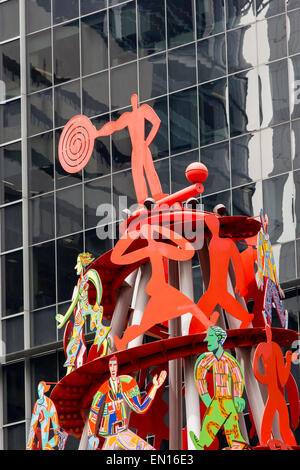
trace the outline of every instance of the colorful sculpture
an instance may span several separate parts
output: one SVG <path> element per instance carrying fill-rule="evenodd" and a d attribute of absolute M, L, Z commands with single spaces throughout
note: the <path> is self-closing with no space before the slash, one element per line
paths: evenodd
<path fill-rule="evenodd" d="M 178 290 L 166 282 L 164 264 L 164 258 L 179 261 L 191 259 L 194 253 L 193 247 L 185 238 L 163 226 L 150 225 L 145 222 L 141 227 L 140 231 L 127 231 L 114 247 L 111 256 L 111 261 L 116 264 L 130 264 L 149 257 L 152 268 L 152 276 L 146 288 L 146 293 L 151 297 L 144 311 L 142 320 L 140 324 L 128 327 L 121 339 L 116 336 L 114 339 L 118 351 L 124 349 L 128 343 L 148 330 L 155 325 L 160 323 L 180 316 L 189 312 L 199 320 L 200 328 L 204 331 L 210 326 L 216 323 L 219 315 L 217 311 L 212 314 L 210 319 L 203 314 L 199 307 L 186 296 Z M 127 253 L 126 251 L 140 236 L 147 240 L 146 246 Z M 172 242 L 172 244 L 166 243 L 158 239 L 158 233 L 161 239 L 163 238 Z"/>
<path fill-rule="evenodd" d="M 262 228 L 258 235 L 257 245 L 258 249 L 258 280 L 257 280 L 259 289 L 265 290 L 264 299 L 264 312 L 265 320 L 270 326 L 272 322 L 272 301 L 274 302 L 280 321 L 282 327 L 287 329 L 288 319 L 288 314 L 287 310 L 284 310 L 280 299 L 284 298 L 285 296 L 278 282 L 274 257 L 273 254 L 272 247 L 267 230 L 268 226 L 268 215 L 263 216 L 263 211 L 261 210 L 260 215 L 262 226 Z"/>
<path fill-rule="evenodd" d="M 229 293 L 227 285 L 229 263 L 231 259 L 235 271 L 236 285 L 235 291 L 242 297 L 246 294 L 246 288 L 243 269 L 239 252 L 234 242 L 228 238 L 220 238 L 219 233 L 220 223 L 218 217 L 212 214 L 205 215 L 205 222 L 212 235 L 209 245 L 210 273 L 210 281 L 207 289 L 198 302 L 198 307 L 209 318 L 215 307 L 219 305 L 231 315 L 241 321 L 240 328 L 247 328 L 250 324 L 254 316 L 253 314 L 249 314 L 247 310 Z M 197 319 L 192 318 L 190 328 L 190 334 L 200 332 L 199 325 Z"/>
<path fill-rule="evenodd" d="M 266 336 L 267 342 L 261 343 L 256 348 L 253 361 L 253 369 L 256 379 L 261 383 L 267 386 L 268 398 L 266 403 L 261 425 L 261 436 L 260 441 L 262 446 L 267 445 L 272 436 L 272 427 L 273 421 L 276 411 L 278 412 L 280 433 L 284 443 L 291 446 L 296 445 L 294 436 L 290 428 L 288 408 L 285 399 L 284 390 L 290 374 L 291 362 L 297 359 L 298 354 L 287 351 L 284 359 L 281 349 L 278 344 L 272 341 L 272 329 L 266 324 Z M 264 376 L 259 370 L 258 363 L 261 357 L 264 368 Z"/>
<path fill-rule="evenodd" d="M 76 368 L 82 366 L 86 351 L 86 347 L 84 338 L 83 329 L 87 315 L 95 316 L 99 312 L 101 308 L 100 304 L 102 296 L 102 286 L 100 278 L 96 270 L 92 269 L 86 270 L 88 266 L 94 259 L 90 253 L 80 253 L 77 258 L 77 263 L 75 268 L 79 278 L 77 285 L 74 290 L 72 302 L 68 310 L 64 316 L 59 314 L 56 315 L 59 329 L 63 327 L 74 311 L 74 324 L 72 330 L 71 338 L 68 344 L 66 351 L 67 359 L 63 366 L 67 367 L 67 374 Z M 88 281 L 92 282 L 96 290 L 96 304 L 93 306 L 88 303 Z M 99 322 L 99 318 L 103 317 L 99 313 L 97 327 L 94 325 L 94 329 L 99 332 L 101 329 Z M 106 338 L 109 330 L 104 330 L 101 338 L 103 343 Z M 97 339 L 99 346 L 102 342 Z"/>
<path fill-rule="evenodd" d="M 144 413 L 149 409 L 152 404 L 157 391 L 161 387 L 165 380 L 167 375 L 166 371 L 162 371 L 158 378 L 157 375 L 153 378 L 153 385 L 149 393 L 141 401 L 140 390 L 135 380 L 131 377 L 127 375 L 118 376 L 118 363 L 115 355 L 109 361 L 110 378 L 101 385 L 94 397 L 88 419 L 88 428 L 89 450 L 96 450 L 99 445 L 99 440 L 98 435 L 104 437 L 105 441 L 102 450 L 122 449 L 125 450 L 151 450 L 153 447 L 128 429 L 128 424 L 125 406 L 126 403 L 133 411 L 139 413 Z M 97 428 L 98 417 L 100 420 L 99 431 Z"/>
<path fill-rule="evenodd" d="M 38 395 L 39 397 L 34 406 L 30 426 L 30 428 L 26 450 L 33 450 L 35 445 L 35 438 L 38 433 L 38 425 L 40 422 L 40 433 L 42 450 L 53 450 L 57 445 L 59 450 L 63 450 L 67 439 L 67 434 L 60 429 L 57 412 L 54 404 L 50 398 L 44 394 L 50 389 L 50 385 L 43 381 L 41 381 L 38 386 Z M 52 425 L 52 429 L 54 433 L 53 437 L 49 439 L 50 431 L 50 425 Z"/>
<path fill-rule="evenodd" d="M 214 440 L 220 428 L 223 426 L 229 447 L 239 448 L 239 450 L 245 450 L 248 446 L 240 431 L 238 419 L 238 412 L 243 412 L 246 403 L 242 397 L 244 385 L 243 373 L 238 363 L 234 357 L 223 350 L 223 344 L 226 339 L 227 335 L 226 331 L 219 327 L 214 326 L 209 328 L 205 339 L 209 352 L 202 354 L 197 360 L 195 367 L 195 380 L 199 394 L 201 399 L 207 407 L 203 420 L 199 438 L 190 430 L 190 436 L 197 450 L 204 450 L 205 447 L 209 447 Z M 214 395 L 212 398 L 207 390 L 206 381 L 207 372 L 212 368 L 213 372 L 214 382 Z"/>

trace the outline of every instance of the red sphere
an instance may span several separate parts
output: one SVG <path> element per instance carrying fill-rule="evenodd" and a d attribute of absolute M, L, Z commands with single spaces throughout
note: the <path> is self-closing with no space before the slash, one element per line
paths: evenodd
<path fill-rule="evenodd" d="M 204 182 L 207 178 L 208 174 L 208 170 L 206 166 L 202 163 L 196 162 L 194 162 L 187 166 L 185 173 L 187 178 L 189 182 L 194 183 L 200 183 Z"/>

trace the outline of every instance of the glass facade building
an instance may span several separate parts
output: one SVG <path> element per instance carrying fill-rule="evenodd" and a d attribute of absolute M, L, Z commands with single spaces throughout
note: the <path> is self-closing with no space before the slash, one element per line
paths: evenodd
<path fill-rule="evenodd" d="M 188 184 L 183 172 L 189 163 L 199 160 L 207 166 L 209 174 L 201 200 L 205 210 L 211 211 L 216 204 L 225 204 L 228 214 L 258 216 L 261 207 L 269 217 L 269 231 L 279 272 L 280 283 L 286 294 L 285 305 L 289 312 L 289 328 L 299 330 L 300 245 L 300 0 L 5 0 L 0 2 L 0 299 L 1 310 L 0 449 L 24 449 L 38 382 L 43 379 L 56 382 L 65 375 L 61 331 L 56 328 L 55 314 L 67 311 L 77 277 L 74 268 L 78 252 L 90 251 L 96 258 L 111 248 L 117 239 L 99 240 L 96 231 L 97 226 L 117 235 L 119 216 L 119 196 L 127 196 L 129 205 L 136 201 L 131 174 L 131 143 L 127 129 L 97 140 L 92 158 L 84 170 L 72 175 L 65 172 L 58 161 L 58 141 L 63 127 L 73 115 L 82 114 L 88 116 L 97 128 L 130 109 L 130 95 L 137 92 L 140 103 L 149 103 L 161 120 L 161 126 L 150 148 L 165 193 L 175 192 Z M 110 218 L 96 215 L 100 203 L 114 203 L 117 212 Z M 195 296 L 197 301 L 202 291 L 201 275 L 195 259 Z M 78 440 L 69 438 L 68 448 L 78 448 Z M 299 366 L 293 365 L 293 374 L 300 384 Z"/>

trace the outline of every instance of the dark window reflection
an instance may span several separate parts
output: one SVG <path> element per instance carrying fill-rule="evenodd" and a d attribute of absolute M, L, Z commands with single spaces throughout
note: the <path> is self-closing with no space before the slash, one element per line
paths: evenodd
<path fill-rule="evenodd" d="M 128 127 L 124 128 L 113 133 L 111 138 L 112 146 L 112 171 L 116 171 L 129 168 L 131 165 L 131 160 L 132 146 L 130 137 Z M 132 108 L 127 108 L 119 112 L 117 111 L 111 114 L 111 121 L 115 121 L 120 118 L 121 115 L 126 112 L 131 112 Z"/>
<path fill-rule="evenodd" d="M 250 217 L 255 216 L 258 214 L 262 206 L 262 192 L 261 183 L 259 182 L 237 188 L 232 190 L 232 199 L 233 215 L 241 215 Z"/>
<path fill-rule="evenodd" d="M 168 130 L 168 120 L 167 97 L 162 97 L 147 102 L 148 105 L 153 108 L 154 111 L 157 115 L 161 121 L 159 129 L 153 141 L 150 146 L 150 149 L 153 159 L 160 158 L 169 155 Z M 153 126 L 150 122 L 146 121 L 145 124 L 145 135 L 147 136 Z"/>
<path fill-rule="evenodd" d="M 300 10 L 296 10 L 291 13 L 288 14 L 288 18 L 290 31 L 289 41 L 288 43 L 289 49 L 289 53 L 291 54 L 295 54 L 299 52 L 300 52 Z"/>
<path fill-rule="evenodd" d="M 295 243 L 293 240 L 292 242 L 284 243 L 280 245 L 279 263 L 279 281 L 281 283 L 293 280 L 296 278 L 295 253 Z M 290 324 L 288 328 L 291 328 Z"/>
<path fill-rule="evenodd" d="M 300 55 L 297 55 L 290 58 L 289 59 L 290 68 L 291 72 L 290 72 L 293 79 L 290 87 L 291 99 L 291 118 L 294 119 L 300 117 Z"/>
<path fill-rule="evenodd" d="M 226 14 L 227 22 L 227 29 L 233 28 L 243 24 L 247 24 L 255 20 L 255 0 L 227 0 L 226 5 L 227 3 L 227 10 Z"/>
<path fill-rule="evenodd" d="M 136 195 L 133 183 L 132 175 L 131 170 L 127 170 L 119 173 L 113 174 L 112 182 L 113 186 L 113 204 L 115 208 L 117 216 L 117 220 L 121 220 L 121 211 L 126 208 L 128 208 L 136 203 Z M 123 196 L 122 200 L 119 198 Z"/>
<path fill-rule="evenodd" d="M 259 63 L 263 63 L 279 59 L 287 55 L 286 38 L 286 15 L 281 15 L 262 22 L 257 22 L 257 40 L 259 45 L 258 49 L 258 53 Z"/>
<path fill-rule="evenodd" d="M 277 14 L 282 13 L 285 11 L 285 6 L 286 0 L 256 0 L 256 10 L 257 18 L 260 19 L 269 17 Z"/>
<path fill-rule="evenodd" d="M 209 196 L 203 197 L 201 201 L 204 207 L 204 210 L 209 212 L 213 212 L 214 207 L 219 204 L 223 204 L 225 206 L 226 210 L 226 215 L 231 215 L 231 191 L 224 191 L 219 193 L 213 194 Z M 204 194 L 205 196 L 205 192 L 204 190 Z"/>
<path fill-rule="evenodd" d="M 32 283 L 31 290 L 32 294 L 31 301 L 32 308 L 34 309 L 54 304 L 56 300 L 55 277 L 55 246 L 54 242 L 44 243 L 31 248 L 31 261 Z"/>
<path fill-rule="evenodd" d="M 212 2 L 209 0 L 196 0 L 197 22 L 197 30 L 198 38 L 201 38 L 224 31 L 224 0 L 215 0 Z"/>
<path fill-rule="evenodd" d="M 291 148 L 290 123 L 266 129 L 261 132 L 261 145 L 263 150 L 262 167 L 262 177 L 265 178 L 289 171 L 292 169 L 291 153 Z"/>
<path fill-rule="evenodd" d="M 58 302 L 62 302 L 71 299 L 74 287 L 78 281 L 78 276 L 77 276 L 74 268 L 76 264 L 76 260 L 79 253 L 83 251 L 83 234 L 77 234 L 75 235 L 66 237 L 66 238 L 57 240 L 57 280 L 58 298 Z M 63 311 L 62 315 L 67 311 Z"/>
<path fill-rule="evenodd" d="M 81 44 L 82 66 L 82 74 L 87 75 L 107 68 L 108 64 L 108 44 L 107 27 L 108 29 L 107 20 L 107 12 L 105 11 L 81 19 Z"/>
<path fill-rule="evenodd" d="M 20 95 L 20 41 L 16 40 L 0 45 L 0 101 L 2 101 L 16 97 Z"/>
<path fill-rule="evenodd" d="M 33 407 L 35 403 L 38 398 L 37 388 L 40 381 L 45 380 L 45 371 L 47 371 L 47 380 L 53 382 L 57 382 L 57 355 L 54 353 L 31 358 L 30 362 L 30 366 L 31 390 L 31 402 Z M 47 394 L 49 396 L 51 392 Z"/>
<path fill-rule="evenodd" d="M 98 179 L 97 179 L 87 183 L 84 186 L 85 215 L 85 228 L 96 227 L 98 223 L 101 223 L 102 216 L 104 216 L 107 223 L 111 223 L 112 220 L 107 211 L 107 205 L 111 204 L 111 177 L 110 176 Z M 97 208 L 102 205 L 106 205 L 103 210 L 99 208 L 97 212 Z"/>
<path fill-rule="evenodd" d="M 33 196 L 45 192 L 52 191 L 54 188 L 54 179 L 53 156 L 53 133 L 49 132 L 38 136 L 28 140 L 29 168 L 29 182 L 30 194 Z"/>
<path fill-rule="evenodd" d="M 292 121 L 291 126 L 291 135 L 293 154 L 292 153 L 293 160 L 293 169 L 299 169 L 300 167 L 300 120 L 296 120 L 298 121 Z"/>
<path fill-rule="evenodd" d="M 205 164 L 208 170 L 208 176 L 204 183 L 205 190 L 205 194 L 207 194 L 223 190 L 229 188 L 230 184 L 230 174 L 229 151 L 229 146 L 228 142 L 222 143 L 204 148 L 201 149 L 200 154 L 200 158 L 201 162 Z"/>
<path fill-rule="evenodd" d="M 172 193 L 184 189 L 188 185 L 188 181 L 185 176 L 185 172 L 188 165 L 191 163 L 199 161 L 199 151 L 198 150 L 194 151 L 188 152 L 172 157 L 170 162 L 171 166 L 171 177 Z"/>
<path fill-rule="evenodd" d="M 163 50 L 166 48 L 165 39 L 165 9 L 164 2 L 158 2 L 155 0 L 140 0 L 138 3 L 139 46 L 139 56 L 143 56 Z"/>
<path fill-rule="evenodd" d="M 135 2 L 130 2 L 128 3 L 109 10 L 110 40 L 110 62 L 111 66 L 117 65 L 136 59 L 137 49 L 136 24 L 136 7 Z"/>
<path fill-rule="evenodd" d="M 237 72 L 237 71 L 250 68 L 258 63 L 257 62 L 256 47 L 254 47 L 256 40 L 256 30 L 255 25 L 250 25 L 227 33 L 228 66 L 228 72 L 231 73 Z"/>
<path fill-rule="evenodd" d="M 2 296 L 3 300 L 2 316 L 11 315 L 23 311 L 24 306 L 23 305 L 23 251 L 18 251 L 16 252 L 10 253 L 2 257 L 2 272 L 3 292 Z"/>
<path fill-rule="evenodd" d="M 30 80 L 30 87 L 29 91 L 34 91 L 43 88 L 48 87 L 52 85 L 52 64 L 51 41 L 51 33 L 50 29 L 45 31 L 41 32 L 27 38 L 27 49 L 28 57 L 27 61 Z"/>
<path fill-rule="evenodd" d="M 88 116 L 92 116 L 106 112 L 109 110 L 109 96 L 108 73 L 105 72 L 82 79 L 82 100 L 83 114 Z"/>
<path fill-rule="evenodd" d="M 170 92 L 178 90 L 182 88 L 186 88 L 196 83 L 196 65 L 195 48 L 195 44 L 182 47 L 169 52 L 168 57 L 169 90 Z"/>
<path fill-rule="evenodd" d="M 12 0 L 0 3 L 0 42 L 15 37 L 19 35 L 19 0 Z"/>
<path fill-rule="evenodd" d="M 230 132 L 232 137 L 237 136 L 248 131 L 252 131 L 258 129 L 260 124 L 259 119 L 260 119 L 259 108 L 259 98 L 258 94 L 259 90 L 258 85 L 258 78 L 256 69 L 253 69 L 246 72 L 242 72 L 233 76 L 230 76 L 228 81 L 229 91 L 229 104 L 230 126 Z"/>
<path fill-rule="evenodd" d="M 299 5 L 298 0 L 287 0 L 287 6 L 288 10 L 295 9 L 299 7 Z"/>
<path fill-rule="evenodd" d="M 21 141 L 13 144 L 6 146 L 0 148 L 0 173 L 1 177 L 0 194 L 0 204 L 11 202 L 22 198 L 22 179 L 21 156 Z"/>
<path fill-rule="evenodd" d="M 255 133 L 253 134 L 247 134 L 244 136 L 231 140 L 231 164 L 232 186 L 237 186 L 261 179 L 261 161 L 260 138 L 260 133 Z"/>
<path fill-rule="evenodd" d="M 28 131 L 29 135 L 37 134 L 48 130 L 52 129 L 53 125 L 53 109 L 52 88 L 29 96 L 28 99 Z"/>
<path fill-rule="evenodd" d="M 55 127 L 64 126 L 70 118 L 71 119 L 75 115 L 80 114 L 81 110 L 80 97 L 80 81 L 75 81 L 70 83 L 54 88 L 54 95 L 55 117 Z"/>
<path fill-rule="evenodd" d="M 149 57 L 139 61 L 139 83 L 140 99 L 141 101 L 161 95 L 166 94 L 167 90 L 167 83 L 166 60 L 166 54 L 164 53 Z"/>
<path fill-rule="evenodd" d="M 263 128 L 269 125 L 274 125 L 289 119 L 289 85 L 287 66 L 287 60 L 282 60 L 263 66 L 259 67 L 259 75 L 261 92 L 260 99 L 261 103 L 260 103 L 262 118 L 261 124 Z"/>
<path fill-rule="evenodd" d="M 82 230 L 83 223 L 82 202 L 82 185 L 78 185 L 64 190 L 58 191 L 56 194 L 56 224 L 57 236 L 59 236 Z"/>
<path fill-rule="evenodd" d="M 3 367 L 3 383 L 4 405 L 3 409 L 4 417 L 4 424 L 8 424 L 14 422 L 20 421 L 25 419 L 25 394 L 24 371 L 24 362 L 19 362 L 5 367 Z"/>
<path fill-rule="evenodd" d="M 51 194 L 42 196 L 35 198 L 30 201 L 31 221 L 30 227 L 31 233 L 31 243 L 38 243 L 49 239 L 54 238 L 54 197 L 53 193 Z"/>
<path fill-rule="evenodd" d="M 221 34 L 198 42 L 197 45 L 198 71 L 198 81 L 199 83 L 215 79 L 226 74 L 226 52 L 225 35 Z"/>
<path fill-rule="evenodd" d="M 154 163 L 155 169 L 160 181 L 162 188 L 162 192 L 165 194 L 170 194 L 170 164 L 169 157 L 165 159 L 159 160 Z"/>
<path fill-rule="evenodd" d="M 193 0 L 167 0 L 167 19 L 168 41 L 168 46 L 169 48 L 193 41 L 195 39 L 194 30 L 194 15 Z"/>
<path fill-rule="evenodd" d="M 4 429 L 4 449 L 7 450 L 24 450 L 24 442 L 26 442 L 25 428 L 25 424 L 19 424 L 14 426 L 10 426 Z"/>
<path fill-rule="evenodd" d="M 53 20 L 54 24 L 66 21 L 70 19 L 72 19 L 78 16 L 79 14 L 79 0 L 53 0 Z"/>
<path fill-rule="evenodd" d="M 293 172 L 293 177 L 295 189 L 295 206 L 296 224 L 296 238 L 300 238 L 300 215 L 299 217 L 300 211 L 300 171 L 297 171 Z"/>
<path fill-rule="evenodd" d="M 79 29 L 78 20 L 61 26 L 55 27 L 53 30 L 54 52 L 54 82 L 57 84 L 70 80 L 79 76 L 80 72 L 79 55 Z"/>
<path fill-rule="evenodd" d="M 107 7 L 107 0 L 81 0 L 81 14 L 86 14 L 91 13 L 95 11 L 100 10 Z"/>
<path fill-rule="evenodd" d="M 87 179 L 95 178 L 99 176 L 103 176 L 111 171 L 110 139 L 110 136 L 106 136 L 95 139 L 93 154 L 84 169 L 84 177 L 87 181 Z M 109 115 L 105 115 L 92 119 L 93 124 L 99 131 L 103 125 L 109 120 Z"/>
<path fill-rule="evenodd" d="M 55 319 L 56 311 L 55 307 L 45 308 L 46 309 L 37 310 L 31 313 L 31 319 L 32 329 L 31 338 L 32 346 L 36 346 L 50 343 L 56 341 L 57 323 Z M 49 380 L 48 375 L 48 367 L 47 370 L 47 380 Z"/>
<path fill-rule="evenodd" d="M 0 144 L 14 140 L 20 139 L 21 135 L 21 105 L 20 98 L 16 100 L 12 101 L 5 104 L 0 104 L 0 114 L 2 117 L 2 127 L 0 135 Z"/>
<path fill-rule="evenodd" d="M 20 351 L 24 349 L 24 319 L 23 315 L 15 317 L 8 320 L 2 321 L 2 337 L 5 344 L 5 354 L 9 354 L 15 352 Z"/>
<path fill-rule="evenodd" d="M 59 140 L 62 130 L 62 129 L 55 131 L 55 183 L 56 189 L 58 189 L 78 183 L 82 180 L 82 171 L 75 173 L 71 174 L 66 172 L 62 167 L 59 160 L 58 154 L 58 150 Z"/>
<path fill-rule="evenodd" d="M 2 251 L 8 251 L 22 246 L 22 203 L 18 203 L 16 204 L 10 205 L 1 209 L 2 217 L 2 240 L 1 247 Z"/>
<path fill-rule="evenodd" d="M 199 101 L 200 123 L 200 142 L 201 146 L 211 143 L 226 139 L 228 136 L 228 129 L 226 105 L 226 79 L 221 79 L 216 81 L 199 86 Z"/>
<path fill-rule="evenodd" d="M 170 135 L 171 153 L 177 153 L 197 147 L 198 147 L 198 133 L 197 98 L 196 88 L 190 89 L 170 95 L 169 99 L 170 113 Z"/>
<path fill-rule="evenodd" d="M 28 33 L 36 31 L 51 26 L 51 0 L 26 0 L 26 19 L 27 31 Z"/>
<path fill-rule="evenodd" d="M 108 224 L 108 226 L 101 228 L 101 234 L 104 238 L 104 231 L 109 235 L 105 238 L 101 239 L 97 236 L 97 231 L 94 229 L 85 231 L 85 250 L 93 254 L 96 258 L 102 255 L 108 251 L 112 249 L 112 241 L 111 237 L 112 231 L 112 226 Z"/>
<path fill-rule="evenodd" d="M 111 70 L 110 76 L 111 84 L 111 104 L 112 108 L 119 108 L 127 106 L 130 104 L 130 98 L 132 94 L 137 92 L 137 63 L 132 63 Z"/>

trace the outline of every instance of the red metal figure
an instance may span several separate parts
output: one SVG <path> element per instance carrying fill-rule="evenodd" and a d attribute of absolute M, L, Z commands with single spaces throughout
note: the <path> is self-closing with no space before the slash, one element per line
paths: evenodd
<path fill-rule="evenodd" d="M 110 122 L 104 125 L 97 134 L 98 137 L 110 135 L 117 131 L 121 130 L 128 127 L 132 145 L 132 175 L 137 198 L 137 202 L 142 204 L 149 195 L 145 175 L 147 179 L 153 199 L 158 200 L 163 197 L 161 185 L 153 163 L 152 156 L 149 147 L 157 133 L 161 122 L 158 116 L 150 106 L 146 104 L 139 106 L 137 94 L 131 96 L 132 112 L 125 112 L 115 121 Z M 152 128 L 146 139 L 145 137 L 145 121 L 147 120 L 152 124 Z"/>
<path fill-rule="evenodd" d="M 200 331 L 203 331 L 216 322 L 219 316 L 217 312 L 213 313 L 209 320 L 209 316 L 205 316 L 198 306 L 186 296 L 178 290 L 167 283 L 165 277 L 164 262 L 164 258 L 180 261 L 191 259 L 194 253 L 194 249 L 190 243 L 183 237 L 165 227 L 152 225 L 145 223 L 139 231 L 125 232 L 125 234 L 118 242 L 112 252 L 111 261 L 116 264 L 129 264 L 149 258 L 152 268 L 152 276 L 146 288 L 146 292 L 150 297 L 144 312 L 142 320 L 140 325 L 133 325 L 127 328 L 121 340 L 115 335 L 115 344 L 118 350 L 124 349 L 128 343 L 148 330 L 155 325 L 165 321 L 173 319 L 189 312 L 198 319 Z M 147 240 L 147 246 L 128 253 L 126 251 L 134 241 L 141 236 Z M 157 234 L 171 242 L 172 244 L 157 240 Z"/>
<path fill-rule="evenodd" d="M 231 315 L 241 321 L 240 328 L 247 328 L 250 324 L 254 315 L 249 313 L 228 291 L 227 283 L 229 263 L 231 259 L 235 271 L 236 285 L 235 291 L 242 297 L 246 294 L 246 288 L 243 269 L 240 258 L 240 254 L 234 242 L 229 238 L 220 238 L 219 233 L 220 223 L 218 219 L 215 215 L 210 214 L 205 217 L 205 222 L 212 235 L 209 245 L 210 271 L 210 279 L 208 287 L 206 291 L 200 299 L 198 303 L 199 309 L 209 318 L 215 307 L 219 305 Z M 200 332 L 198 323 L 196 318 L 192 318 L 190 328 L 190 333 L 196 333 Z"/>
<path fill-rule="evenodd" d="M 296 445 L 295 439 L 290 427 L 288 407 L 285 400 L 284 389 L 290 375 L 291 362 L 297 359 L 299 353 L 287 351 L 284 359 L 281 349 L 278 344 L 272 341 L 272 330 L 267 324 L 265 328 L 266 334 L 267 342 L 261 343 L 257 346 L 254 356 L 253 363 L 253 369 L 256 379 L 267 386 L 268 396 L 262 420 L 261 429 L 261 445 L 266 446 L 272 437 L 272 425 L 275 413 L 278 412 L 279 420 L 279 424 L 281 437 L 284 443 L 291 446 Z M 261 357 L 265 372 L 263 376 L 258 369 L 258 362 Z"/>

